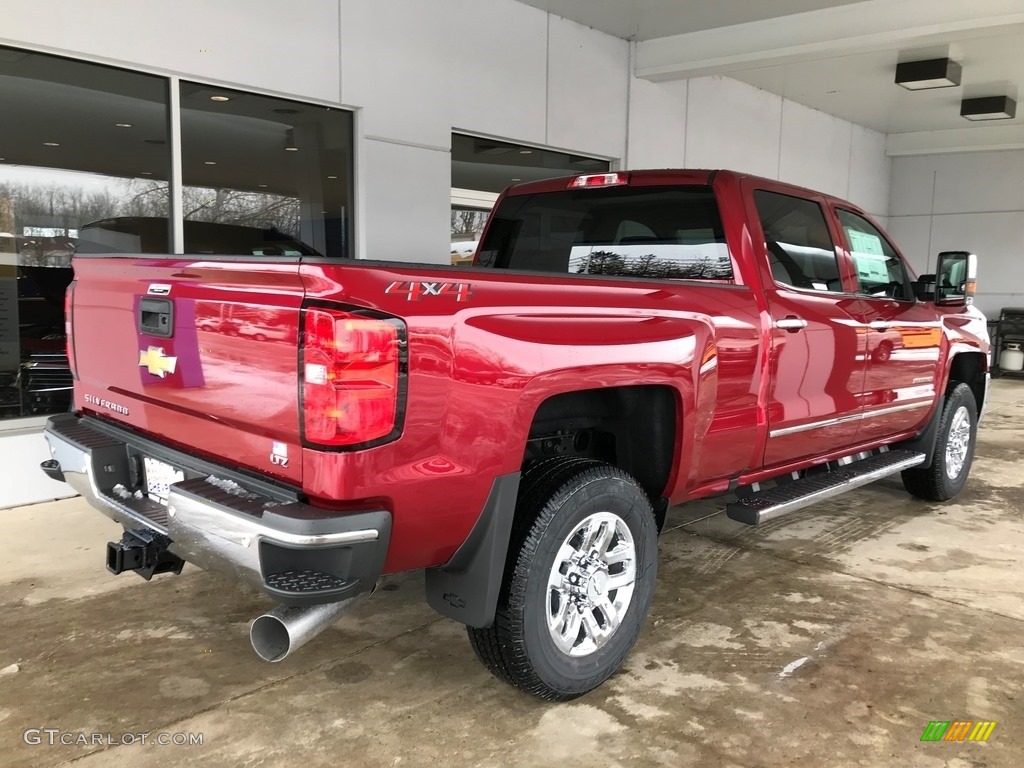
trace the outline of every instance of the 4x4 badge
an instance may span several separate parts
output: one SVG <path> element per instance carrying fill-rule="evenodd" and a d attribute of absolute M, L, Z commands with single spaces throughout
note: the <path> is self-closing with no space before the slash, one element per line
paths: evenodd
<path fill-rule="evenodd" d="M 145 367 L 150 374 L 163 378 L 169 373 L 173 374 L 176 367 L 177 358 L 165 356 L 163 348 L 161 347 L 150 346 L 147 350 L 140 351 L 139 362 L 139 367 Z"/>

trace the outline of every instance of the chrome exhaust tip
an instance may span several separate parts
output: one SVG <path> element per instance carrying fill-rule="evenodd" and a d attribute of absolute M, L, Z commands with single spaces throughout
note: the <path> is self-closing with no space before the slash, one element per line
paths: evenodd
<path fill-rule="evenodd" d="M 290 606 L 282 605 L 254 619 L 250 627 L 250 641 L 255 652 L 264 660 L 270 662 L 279 662 L 337 621 L 343 613 L 366 597 L 368 593 L 339 602 L 307 606 Z"/>

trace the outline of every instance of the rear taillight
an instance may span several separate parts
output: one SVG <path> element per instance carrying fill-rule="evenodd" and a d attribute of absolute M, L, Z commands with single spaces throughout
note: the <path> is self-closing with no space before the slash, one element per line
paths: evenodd
<path fill-rule="evenodd" d="M 64 321 L 66 341 L 66 352 L 70 369 L 74 379 L 78 379 L 76 358 L 74 349 L 73 326 L 73 299 L 76 283 L 74 279 L 68 286 L 65 292 L 64 303 Z"/>
<path fill-rule="evenodd" d="M 374 317 L 331 309 L 311 308 L 305 311 L 302 368 L 304 434 L 307 442 L 325 446 L 355 446 L 395 436 L 400 426 L 398 422 L 404 325 L 396 319 Z"/>

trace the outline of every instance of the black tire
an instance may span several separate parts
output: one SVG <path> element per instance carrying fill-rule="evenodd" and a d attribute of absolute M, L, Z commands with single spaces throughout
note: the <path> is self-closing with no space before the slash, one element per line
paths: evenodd
<path fill-rule="evenodd" d="M 952 387 L 946 399 L 940 419 L 933 460 L 929 466 L 909 469 L 902 472 L 902 478 L 905 489 L 915 497 L 931 501 L 944 501 L 954 498 L 963 488 L 969 475 L 975 449 L 977 425 L 977 405 L 972 391 L 967 384 L 959 383 Z M 953 466 L 947 454 L 947 449 L 950 445 L 953 430 L 962 424 L 959 414 L 966 414 L 968 420 L 966 455 L 961 466 L 953 471 L 954 477 L 946 469 Z"/>
<path fill-rule="evenodd" d="M 634 478 L 617 468 L 593 460 L 561 457 L 536 463 L 524 475 L 494 625 L 483 629 L 467 628 L 470 643 L 478 657 L 493 675 L 532 695 L 551 701 L 567 701 L 597 688 L 619 668 L 639 637 L 653 597 L 657 566 L 657 530 L 650 500 Z M 561 548 L 571 540 L 582 543 L 586 536 L 578 527 L 602 514 L 613 532 L 604 546 L 610 551 L 632 540 L 635 580 L 616 627 L 592 651 L 583 646 L 596 640 L 584 625 L 605 622 L 601 607 L 580 608 L 579 632 L 569 652 L 559 648 L 548 626 L 548 609 L 554 607 L 548 581 Z M 597 593 L 590 593 L 585 586 L 578 587 L 588 595 L 599 594 L 611 604 L 622 594 L 605 583 L 618 563 L 607 567 Z M 565 615 L 576 618 L 568 601 Z"/>
<path fill-rule="evenodd" d="M 503 579 L 503 586 L 508 584 L 509 573 L 519 547 L 526 536 L 537 515 L 552 494 L 551 488 L 556 487 L 575 472 L 594 466 L 603 466 L 600 461 L 579 457 L 554 457 L 536 461 L 529 465 L 522 475 L 517 496 L 516 517 L 510 537 L 510 546 Z M 496 677 L 511 685 L 515 684 L 504 657 L 499 651 L 497 634 L 491 631 L 492 627 L 481 629 L 466 627 L 471 647 L 482 664 Z M 504 589 L 499 599 L 498 611 L 502 608 L 501 599 L 504 594 Z"/>

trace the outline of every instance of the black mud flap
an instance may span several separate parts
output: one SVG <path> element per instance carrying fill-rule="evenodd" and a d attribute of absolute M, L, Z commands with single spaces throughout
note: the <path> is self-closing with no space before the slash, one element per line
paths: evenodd
<path fill-rule="evenodd" d="M 945 406 L 946 396 L 939 397 L 932 415 L 927 425 L 916 437 L 893 446 L 893 448 L 924 453 L 926 457 L 923 467 L 932 467 L 938 436 L 938 427 Z"/>
<path fill-rule="evenodd" d="M 429 605 L 441 614 L 471 627 L 482 628 L 492 624 L 503 577 L 519 487 L 520 472 L 496 477 L 481 514 L 466 540 L 445 566 L 426 570 L 426 595 Z"/>

